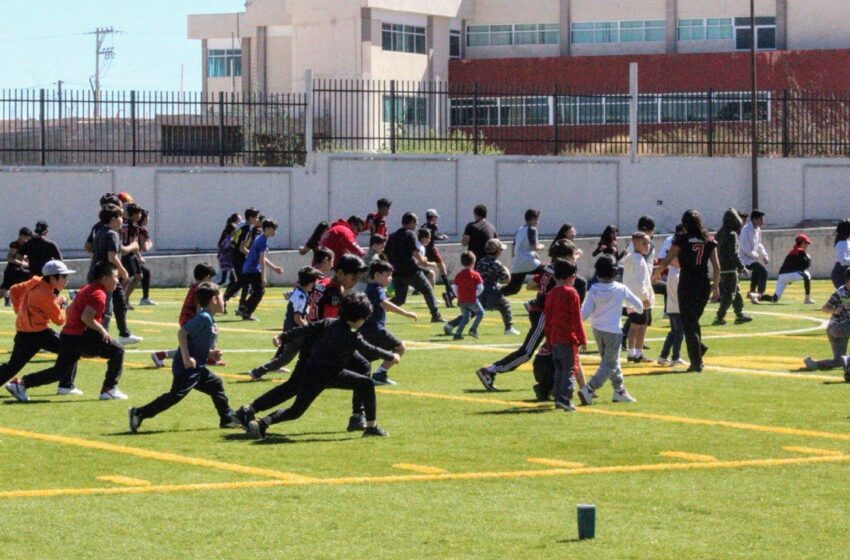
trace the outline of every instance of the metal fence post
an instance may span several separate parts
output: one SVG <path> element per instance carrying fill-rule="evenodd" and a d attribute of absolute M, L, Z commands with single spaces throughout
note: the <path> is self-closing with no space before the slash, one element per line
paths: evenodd
<path fill-rule="evenodd" d="M 479 125 L 478 121 L 479 105 L 478 83 L 476 81 L 473 85 L 473 152 L 476 156 L 479 152 Z"/>
<path fill-rule="evenodd" d="M 136 134 L 137 126 L 136 103 L 136 91 L 132 90 L 130 93 L 130 102 L 131 124 L 131 136 L 132 158 L 132 166 L 135 167 L 137 163 L 137 143 Z"/>
<path fill-rule="evenodd" d="M 713 90 L 709 89 L 707 93 L 707 106 L 708 110 L 707 121 L 707 147 L 708 157 L 713 157 L 714 116 L 713 97 Z"/>
<path fill-rule="evenodd" d="M 630 150 L 632 163 L 637 163 L 638 159 L 638 98 L 639 94 L 638 83 L 638 63 L 630 63 L 630 107 L 629 122 L 631 146 Z"/>
<path fill-rule="evenodd" d="M 392 154 L 396 154 L 396 81 L 391 79 L 390 84 L 390 121 L 391 125 L 390 134 L 390 145 Z"/>
<path fill-rule="evenodd" d="M 783 91 L 782 141 L 782 152 L 784 158 L 788 158 L 791 153 L 791 148 L 789 134 L 789 100 L 788 91 L 786 87 Z"/>
<path fill-rule="evenodd" d="M 559 152 L 559 105 L 558 101 L 559 97 L 559 89 L 557 85 L 555 85 L 553 91 L 553 131 L 554 141 L 553 156 L 558 156 Z"/>
<path fill-rule="evenodd" d="M 220 90 L 218 103 L 219 113 L 218 147 L 219 151 L 219 163 L 221 167 L 225 167 L 224 124 L 224 92 Z"/>
<path fill-rule="evenodd" d="M 41 147 L 40 145 L 41 159 L 41 165 L 46 166 L 46 134 L 45 111 L 45 90 L 40 88 L 39 109 L 40 131 Z"/>
<path fill-rule="evenodd" d="M 305 72 L 305 134 L 305 151 L 308 155 L 313 152 L 314 148 L 313 132 L 314 122 L 314 101 L 313 97 L 314 93 L 313 74 L 311 69 L 307 69 Z"/>

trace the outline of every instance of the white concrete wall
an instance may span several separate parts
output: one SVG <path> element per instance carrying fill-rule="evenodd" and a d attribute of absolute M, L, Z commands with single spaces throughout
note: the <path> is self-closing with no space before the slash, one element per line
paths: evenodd
<path fill-rule="evenodd" d="M 395 202 L 389 222 L 393 230 L 406 210 L 416 211 L 422 218 L 427 208 L 439 209 L 442 229 L 451 236 L 460 235 L 476 204 L 486 204 L 490 210 L 490 218 L 503 236 L 510 236 L 521 223 L 525 208 L 542 209 L 541 232 L 552 236 L 563 222 L 573 222 L 584 236 L 597 234 L 609 223 L 617 224 L 624 233 L 632 229 L 642 214 L 654 215 L 661 231 L 671 231 L 686 208 L 699 208 L 708 226 L 718 227 L 723 211 L 730 206 L 750 209 L 749 159 L 743 158 L 644 158 L 634 165 L 626 158 L 569 158 L 506 156 L 404 156 L 353 154 L 319 154 L 306 168 L 62 168 L 0 168 L 0 242 L 13 241 L 19 228 L 45 218 L 51 225 L 50 234 L 63 250 L 78 253 L 97 214 L 97 201 L 104 192 L 129 191 L 142 206 L 151 210 L 151 230 L 157 252 L 210 251 L 229 213 L 254 205 L 281 224 L 272 246 L 279 249 L 295 247 L 304 242 L 317 222 L 371 212 L 377 199 L 385 196 Z M 766 222 L 768 228 L 792 227 L 804 220 L 836 220 L 850 215 L 850 159 L 778 159 L 761 160 L 760 208 L 767 213 Z"/>

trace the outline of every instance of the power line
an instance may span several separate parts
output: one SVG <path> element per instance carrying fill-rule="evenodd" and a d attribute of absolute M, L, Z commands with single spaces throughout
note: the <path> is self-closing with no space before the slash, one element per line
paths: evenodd
<path fill-rule="evenodd" d="M 98 28 L 93 32 L 85 33 L 88 35 L 95 35 L 96 39 L 96 59 L 95 74 L 90 80 L 92 89 L 94 93 L 93 116 L 97 118 L 99 114 L 100 80 L 102 76 L 111 67 L 112 61 L 115 57 L 115 51 L 114 47 L 104 47 L 104 43 L 107 37 L 122 32 L 110 28 Z M 108 62 L 103 69 L 101 66 L 101 58 Z"/>

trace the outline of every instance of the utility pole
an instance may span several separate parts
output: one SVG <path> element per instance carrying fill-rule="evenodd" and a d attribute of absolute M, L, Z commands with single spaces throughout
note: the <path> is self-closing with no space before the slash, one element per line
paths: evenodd
<path fill-rule="evenodd" d="M 759 202 L 758 148 L 758 133 L 757 126 L 758 122 L 757 69 L 757 44 L 755 10 L 755 0 L 750 0 L 750 18 L 751 42 L 751 157 L 751 181 L 752 209 L 757 209 Z"/>
<path fill-rule="evenodd" d="M 113 47 L 104 48 L 103 45 L 107 37 L 120 32 L 111 27 L 107 28 L 96 28 L 96 30 L 87 34 L 96 36 L 96 63 L 94 76 L 89 80 L 94 94 L 93 117 L 96 118 L 99 116 L 100 82 L 102 72 L 101 59 L 108 61 L 115 57 L 115 51 Z"/>

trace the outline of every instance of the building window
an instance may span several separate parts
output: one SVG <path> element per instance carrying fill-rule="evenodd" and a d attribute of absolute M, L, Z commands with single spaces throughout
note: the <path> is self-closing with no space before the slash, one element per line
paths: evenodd
<path fill-rule="evenodd" d="M 213 78 L 222 77 L 241 76 L 241 49 L 233 49 L 223 50 L 209 49 L 208 55 L 207 78 Z"/>
<path fill-rule="evenodd" d="M 733 22 L 732 18 L 710 18 L 706 19 L 680 19 L 678 22 L 678 41 L 684 41 L 711 40 L 731 40 L 733 37 Z"/>
<path fill-rule="evenodd" d="M 405 25 L 384 23 L 382 26 L 382 50 L 389 51 L 420 54 L 426 54 L 426 35 L 424 27 L 420 27 Z"/>
<path fill-rule="evenodd" d="M 427 124 L 427 100 L 425 97 L 395 96 L 395 120 L 392 119 L 392 110 L 393 100 L 392 96 L 385 95 L 383 99 L 383 120 L 387 123 L 394 123 L 400 125 L 417 126 L 415 125 L 423 126 Z"/>
<path fill-rule="evenodd" d="M 607 95 L 565 96 L 520 96 L 479 99 L 475 115 L 475 101 L 470 98 L 455 98 L 450 100 L 450 122 L 453 127 L 490 126 L 550 126 L 557 121 L 560 125 L 628 125 L 630 112 L 630 96 L 622 94 Z M 683 94 L 645 94 L 638 97 L 638 119 L 641 124 L 703 123 L 709 120 L 709 99 L 706 93 Z M 712 120 L 716 122 L 747 122 L 751 118 L 752 105 L 749 92 L 714 92 L 711 97 Z M 768 92 L 758 92 L 757 118 L 765 122 L 771 118 L 771 100 Z"/>
<path fill-rule="evenodd" d="M 467 46 L 472 47 L 518 45 L 560 44 L 560 24 L 517 24 L 515 25 L 480 25 L 467 27 Z"/>
<path fill-rule="evenodd" d="M 455 59 L 461 59 L 461 32 L 457 30 L 450 30 L 450 42 L 449 47 L 450 53 L 450 58 Z"/>
<path fill-rule="evenodd" d="M 755 17 L 756 33 L 756 45 L 758 50 L 772 50 L 776 48 L 776 25 L 774 17 Z M 752 46 L 752 35 L 749 18 L 735 18 L 735 41 L 737 50 L 750 50 Z"/>
<path fill-rule="evenodd" d="M 663 42 L 666 38 L 666 22 L 662 20 L 636 20 L 632 21 L 594 22 L 579 22 L 571 24 L 571 39 L 573 43 L 607 43 L 630 42 Z"/>

